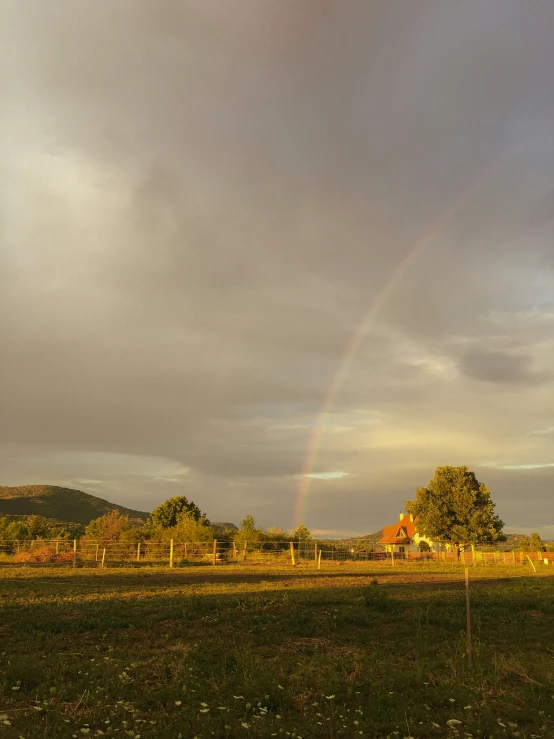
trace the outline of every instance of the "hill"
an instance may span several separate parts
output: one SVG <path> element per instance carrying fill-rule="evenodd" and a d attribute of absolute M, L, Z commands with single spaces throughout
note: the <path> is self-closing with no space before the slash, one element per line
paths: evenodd
<path fill-rule="evenodd" d="M 238 531 L 238 527 L 234 524 L 229 522 L 211 522 L 211 526 L 216 532 L 233 531 Z"/>
<path fill-rule="evenodd" d="M 383 528 L 377 531 L 362 537 L 362 541 L 369 546 L 375 548 L 378 544 L 379 539 L 383 536 Z"/>
<path fill-rule="evenodd" d="M 28 486 L 8 487 L 0 486 L 0 515 L 39 515 L 60 521 L 87 524 L 92 520 L 112 511 L 117 510 L 123 514 L 127 514 L 129 518 L 145 520 L 149 514 L 144 512 L 126 508 L 79 490 L 49 485 L 30 485 Z"/>
<path fill-rule="evenodd" d="M 349 537 L 332 540 L 336 543 L 340 543 L 346 546 L 357 546 L 360 541 L 364 547 L 376 548 L 379 540 L 383 535 L 383 530 L 381 529 L 370 534 L 353 537 Z"/>

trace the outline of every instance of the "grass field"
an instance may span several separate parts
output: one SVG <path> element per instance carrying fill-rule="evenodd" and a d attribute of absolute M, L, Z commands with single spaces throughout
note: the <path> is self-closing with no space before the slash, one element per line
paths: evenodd
<path fill-rule="evenodd" d="M 229 566 L 158 570 L 0 569 L 0 737 L 17 737 L 197 737 L 383 737 L 519 737 L 530 739 L 554 737 L 554 577 L 548 576 L 552 568 L 492 567 L 472 570 L 473 671 L 467 669 L 463 569 L 434 562 L 422 565 L 375 563 L 310 567 Z"/>

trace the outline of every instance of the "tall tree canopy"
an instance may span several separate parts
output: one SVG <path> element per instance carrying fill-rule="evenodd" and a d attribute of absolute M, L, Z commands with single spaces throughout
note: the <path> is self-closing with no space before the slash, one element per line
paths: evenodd
<path fill-rule="evenodd" d="M 529 547 L 531 551 L 544 551 L 544 546 L 540 536 L 537 532 L 532 532 L 529 543 Z"/>
<path fill-rule="evenodd" d="M 93 540 L 105 542 L 113 542 L 119 540 L 123 532 L 127 529 L 129 524 L 127 515 L 123 515 L 117 509 L 112 511 L 98 518 L 91 521 L 86 528 L 86 536 Z"/>
<path fill-rule="evenodd" d="M 460 547 L 469 544 L 490 543 L 504 539 L 502 533 L 503 523 L 494 512 L 495 505 L 491 499 L 490 491 L 486 485 L 478 481 L 474 473 L 465 466 L 443 466 L 437 468 L 434 476 L 427 486 L 416 489 L 416 499 L 406 501 L 406 511 L 418 517 L 418 532 L 435 541 Z"/>
<path fill-rule="evenodd" d="M 179 520 L 182 515 L 191 516 L 197 521 L 204 519 L 206 525 L 209 525 L 209 521 L 194 502 L 190 501 L 184 496 L 177 496 L 169 499 L 153 510 L 150 516 L 149 522 L 152 526 L 165 529 L 174 527 L 178 524 Z"/>
<path fill-rule="evenodd" d="M 241 523 L 239 531 L 235 535 L 234 540 L 238 543 L 246 541 L 249 542 L 259 542 L 263 537 L 262 531 L 257 527 L 255 519 L 251 514 L 247 514 Z"/>
<path fill-rule="evenodd" d="M 300 524 L 294 532 L 293 537 L 295 541 L 306 540 L 312 540 L 312 535 L 310 530 L 304 525 Z"/>

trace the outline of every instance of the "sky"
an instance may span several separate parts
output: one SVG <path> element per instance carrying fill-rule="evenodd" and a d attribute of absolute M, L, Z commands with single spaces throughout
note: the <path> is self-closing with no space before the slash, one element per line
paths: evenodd
<path fill-rule="evenodd" d="M 262 527 L 304 525 L 327 534 L 368 533 L 394 522 L 407 499 L 428 482 L 438 464 L 467 464 L 488 487 L 508 530 L 554 534 L 554 4 L 540 0 L 302 0 L 189 0 L 139 1 L 0 0 L 0 485 L 53 484 L 74 487 L 135 509 L 149 510 L 170 496 L 187 495 L 213 520 L 238 523 L 249 512 Z"/>

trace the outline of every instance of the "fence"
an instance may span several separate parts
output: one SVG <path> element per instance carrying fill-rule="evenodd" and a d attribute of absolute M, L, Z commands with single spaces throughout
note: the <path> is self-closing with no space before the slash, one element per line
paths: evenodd
<path fill-rule="evenodd" d="M 279 564 L 283 565 L 310 564 L 320 567 L 322 563 L 361 562 L 383 562 L 393 566 L 408 562 L 442 561 L 446 563 L 482 565 L 493 564 L 531 564 L 534 568 L 537 561 L 554 563 L 554 552 L 470 552 L 419 552 L 395 553 L 356 548 L 343 543 L 324 540 L 241 542 L 226 541 L 184 542 L 175 540 L 130 542 L 121 541 L 111 542 L 93 541 L 85 538 L 81 540 L 0 540 L 0 566 L 31 565 L 54 565 L 79 567 L 150 566 L 182 567 L 191 564 Z"/>

